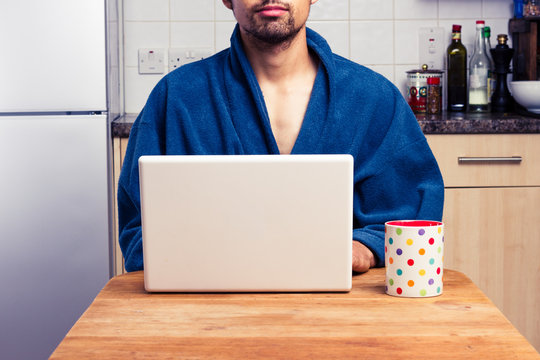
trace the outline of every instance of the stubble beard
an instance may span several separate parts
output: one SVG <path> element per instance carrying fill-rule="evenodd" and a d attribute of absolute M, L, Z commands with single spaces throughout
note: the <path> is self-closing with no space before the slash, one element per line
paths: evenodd
<path fill-rule="evenodd" d="M 270 46 L 280 45 L 283 47 L 288 47 L 292 41 L 304 26 L 304 24 L 298 27 L 295 26 L 294 8 L 292 6 L 288 6 L 288 13 L 285 19 L 275 19 L 261 20 L 256 17 L 257 8 L 251 9 L 248 24 L 244 29 L 246 33 L 263 44 Z M 268 0 L 263 2 L 260 6 L 263 6 L 269 4 L 281 3 L 277 1 Z"/>
<path fill-rule="evenodd" d="M 259 41 L 269 45 L 288 44 L 298 34 L 302 27 L 295 28 L 295 18 L 291 15 L 283 21 L 270 21 L 260 24 L 253 18 L 250 19 L 250 27 L 244 30 Z"/>

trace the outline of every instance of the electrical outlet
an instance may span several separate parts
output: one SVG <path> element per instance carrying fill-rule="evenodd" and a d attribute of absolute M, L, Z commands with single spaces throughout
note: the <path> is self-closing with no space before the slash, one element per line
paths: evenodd
<path fill-rule="evenodd" d="M 164 49 L 138 49 L 138 64 L 139 74 L 160 74 L 164 73 Z"/>
<path fill-rule="evenodd" d="M 169 62 L 168 60 L 169 68 L 169 72 L 172 71 L 181 66 L 195 61 L 201 60 L 210 56 L 213 54 L 213 50 L 206 48 L 199 48 L 195 49 L 193 48 L 170 48 L 168 53 L 169 57 Z"/>
<path fill-rule="evenodd" d="M 444 70 L 444 62 L 446 51 L 448 44 L 445 40 L 444 35 L 444 29 L 441 27 L 431 27 L 427 28 L 419 28 L 419 57 L 420 65 L 427 64 L 429 69 Z"/>

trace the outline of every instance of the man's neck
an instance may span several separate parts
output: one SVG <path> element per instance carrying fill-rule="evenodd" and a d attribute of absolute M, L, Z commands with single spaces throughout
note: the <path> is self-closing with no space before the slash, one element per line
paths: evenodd
<path fill-rule="evenodd" d="M 263 95 L 271 127 L 280 153 L 285 154 L 291 153 L 294 146 L 304 119 L 317 73 L 318 61 L 316 55 L 310 55 L 306 39 L 306 32 L 304 26 L 291 41 L 284 44 L 272 46 L 258 42 L 247 34 L 242 33 L 242 38 L 247 56 L 251 64 Z"/>
<path fill-rule="evenodd" d="M 263 43 L 252 36 L 242 31 L 241 34 L 246 54 L 259 83 L 272 83 L 277 84 L 286 82 L 298 77 L 303 77 L 307 74 L 316 72 L 317 62 L 315 58 L 310 55 L 306 39 L 306 30 L 304 26 L 289 42 L 273 45 Z"/>

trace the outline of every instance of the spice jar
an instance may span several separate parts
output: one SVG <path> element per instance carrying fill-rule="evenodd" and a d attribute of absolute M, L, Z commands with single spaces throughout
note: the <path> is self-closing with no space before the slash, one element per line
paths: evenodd
<path fill-rule="evenodd" d="M 442 97 L 441 86 L 439 77 L 429 77 L 427 80 L 427 91 L 426 112 L 429 114 L 440 114 L 442 107 Z"/>
<path fill-rule="evenodd" d="M 538 3 L 538 0 L 530 0 L 525 4 L 524 11 L 524 15 L 526 18 L 531 17 L 536 17 L 540 15 L 540 7 Z"/>
<path fill-rule="evenodd" d="M 428 66 L 424 63 L 421 70 L 413 70 L 407 71 L 408 87 L 408 96 L 407 101 L 414 113 L 426 113 L 427 95 L 427 80 L 432 77 L 439 78 L 439 87 L 443 72 L 439 70 L 428 70 Z"/>

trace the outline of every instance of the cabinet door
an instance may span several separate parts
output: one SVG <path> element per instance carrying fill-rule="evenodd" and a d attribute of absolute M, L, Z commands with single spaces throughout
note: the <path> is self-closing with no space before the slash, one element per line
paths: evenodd
<path fill-rule="evenodd" d="M 444 218 L 445 226 L 445 267 L 462 271 L 472 279 L 530 342 L 540 350 L 540 214 L 538 208 L 540 201 L 540 187 L 502 187 L 500 188 L 454 188 L 446 189 Z"/>
<path fill-rule="evenodd" d="M 115 137 L 113 140 L 113 159 L 114 165 L 113 169 L 114 175 L 114 202 L 113 200 L 114 208 L 114 223 L 115 227 L 113 239 L 115 244 L 114 248 L 114 275 L 118 275 L 125 273 L 123 257 L 119 246 L 118 235 L 118 209 L 117 200 L 118 182 L 128 142 L 128 138 L 123 138 Z"/>

